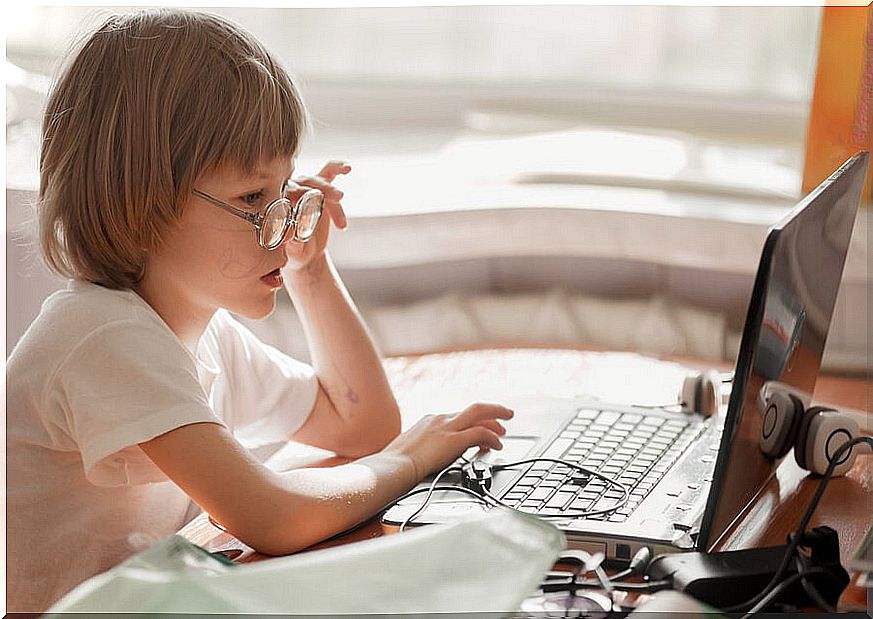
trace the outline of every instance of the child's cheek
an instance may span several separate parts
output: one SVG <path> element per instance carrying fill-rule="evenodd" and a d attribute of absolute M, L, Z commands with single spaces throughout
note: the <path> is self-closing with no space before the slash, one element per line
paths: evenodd
<path fill-rule="evenodd" d="M 264 275 L 261 271 L 265 268 L 262 251 L 244 251 L 239 248 L 233 247 L 227 247 L 220 253 L 217 263 L 219 272 L 224 278 L 231 279 L 244 279 Z M 254 249 L 260 249 L 256 244 Z"/>

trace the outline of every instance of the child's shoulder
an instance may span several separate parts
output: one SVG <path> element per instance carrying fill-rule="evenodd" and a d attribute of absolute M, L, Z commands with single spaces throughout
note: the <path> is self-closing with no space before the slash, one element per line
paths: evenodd
<path fill-rule="evenodd" d="M 39 315 L 34 323 L 37 327 L 42 326 L 63 326 L 73 332 L 84 336 L 96 329 L 120 322 L 143 322 L 161 326 L 162 322 L 155 312 L 132 290 L 120 290 L 107 288 L 87 282 L 71 281 L 66 288 L 50 295 L 43 304 Z"/>
<path fill-rule="evenodd" d="M 174 335 L 156 313 L 134 291 L 110 289 L 86 282 L 70 281 L 67 287 L 52 294 L 45 300 L 38 315 L 16 346 L 9 360 L 10 365 L 16 365 L 16 361 L 34 363 L 40 358 L 62 360 L 86 341 L 104 340 L 106 345 L 119 344 L 131 337 L 167 338 L 172 342 Z"/>

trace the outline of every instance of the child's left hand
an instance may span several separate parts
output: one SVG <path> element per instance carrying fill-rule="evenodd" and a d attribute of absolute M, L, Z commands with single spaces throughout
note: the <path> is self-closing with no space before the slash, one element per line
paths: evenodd
<path fill-rule="evenodd" d="M 340 202 L 343 196 L 342 192 L 331 184 L 338 175 L 350 172 L 352 166 L 342 161 L 332 160 L 325 164 L 317 175 L 310 177 L 293 178 L 294 182 L 302 187 L 319 189 L 324 195 L 324 204 L 321 218 L 311 239 L 305 243 L 298 242 L 290 239 L 285 242 L 283 248 L 288 259 L 286 269 L 296 272 L 302 271 L 313 263 L 324 254 L 327 245 L 331 220 L 338 229 L 346 229 L 347 221 L 344 211 Z"/>

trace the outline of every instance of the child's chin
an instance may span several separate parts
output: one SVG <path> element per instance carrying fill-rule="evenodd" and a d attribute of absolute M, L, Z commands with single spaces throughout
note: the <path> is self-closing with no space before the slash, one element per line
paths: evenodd
<path fill-rule="evenodd" d="M 228 308 L 231 312 L 251 320 L 258 320 L 263 319 L 271 315 L 276 306 L 275 296 L 271 296 L 269 300 L 259 304 L 248 304 L 245 306 L 234 308 Z"/>

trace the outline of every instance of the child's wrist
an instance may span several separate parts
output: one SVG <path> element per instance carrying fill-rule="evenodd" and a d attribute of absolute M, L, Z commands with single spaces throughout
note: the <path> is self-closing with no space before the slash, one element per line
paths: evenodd
<path fill-rule="evenodd" d="M 287 269 L 283 275 L 288 285 L 296 288 L 309 285 L 321 279 L 331 271 L 330 266 L 330 260 L 325 252 L 310 262 L 300 269 Z"/>

